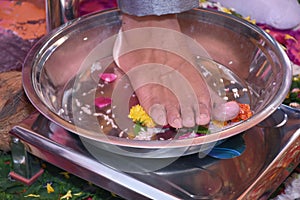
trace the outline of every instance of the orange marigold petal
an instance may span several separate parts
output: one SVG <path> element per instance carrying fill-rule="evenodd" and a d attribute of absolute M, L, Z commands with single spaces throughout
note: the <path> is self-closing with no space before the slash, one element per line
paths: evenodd
<path fill-rule="evenodd" d="M 250 118 L 253 114 L 250 108 L 250 105 L 246 104 L 240 104 L 239 103 L 240 111 L 237 117 L 230 121 L 233 122 L 238 122 L 242 120 L 246 120 Z"/>

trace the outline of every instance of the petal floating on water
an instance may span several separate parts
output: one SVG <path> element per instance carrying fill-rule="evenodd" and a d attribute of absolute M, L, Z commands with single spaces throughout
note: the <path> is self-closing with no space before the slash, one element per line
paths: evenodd
<path fill-rule="evenodd" d="M 103 97 L 97 97 L 95 100 L 95 105 L 99 108 L 103 108 L 111 104 L 112 103 L 112 99 L 111 98 Z"/>
<path fill-rule="evenodd" d="M 189 132 L 187 133 L 186 133 L 178 137 L 180 138 L 177 139 L 186 139 L 199 137 L 199 135 L 194 132 Z"/>
<path fill-rule="evenodd" d="M 103 73 L 98 76 L 104 81 L 110 83 L 116 80 L 117 76 L 116 74 L 112 73 Z"/>
<path fill-rule="evenodd" d="M 97 97 L 95 100 L 95 105 L 99 108 L 103 108 L 110 105 L 112 101 L 111 98 L 103 97 Z"/>

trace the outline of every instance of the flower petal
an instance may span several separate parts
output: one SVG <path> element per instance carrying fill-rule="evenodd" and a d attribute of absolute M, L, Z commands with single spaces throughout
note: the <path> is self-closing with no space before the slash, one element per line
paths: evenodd
<path fill-rule="evenodd" d="M 50 185 L 53 185 L 51 183 L 47 183 L 46 187 L 47 189 L 47 193 L 51 193 L 54 192 L 54 188 Z"/>
<path fill-rule="evenodd" d="M 117 76 L 116 74 L 112 73 L 103 73 L 99 75 L 100 79 L 101 79 L 106 82 L 110 83 L 116 80 Z"/>
<path fill-rule="evenodd" d="M 31 197 L 36 198 L 40 198 L 40 195 L 34 194 L 29 194 L 23 197 L 26 197 L 24 198 Z"/>
<path fill-rule="evenodd" d="M 277 40 L 280 44 L 284 46 L 287 54 L 290 60 L 295 64 L 300 65 L 300 53 L 299 55 L 300 49 L 300 42 L 298 42 L 300 39 L 300 29 L 294 30 L 279 30 L 268 26 L 263 24 L 259 26 L 265 30 Z"/>
<path fill-rule="evenodd" d="M 200 136 L 194 132 L 189 132 L 187 133 L 186 133 L 178 137 L 180 138 L 177 139 L 182 139 L 195 138 Z"/>
<path fill-rule="evenodd" d="M 72 192 L 73 191 L 69 190 L 68 191 L 65 195 L 60 198 L 60 200 L 65 199 L 70 200 L 68 199 L 72 198 Z"/>
<path fill-rule="evenodd" d="M 95 104 L 99 109 L 100 107 L 100 109 L 110 105 L 112 103 L 112 99 L 111 98 L 103 97 L 97 97 L 95 100 Z"/>
<path fill-rule="evenodd" d="M 143 126 L 150 127 L 154 127 L 155 125 L 154 121 L 152 119 L 146 112 L 143 108 L 143 107 L 138 104 L 132 107 L 131 106 L 130 112 L 128 116 L 129 118 L 133 120 L 133 122 L 138 123 L 139 123 Z"/>

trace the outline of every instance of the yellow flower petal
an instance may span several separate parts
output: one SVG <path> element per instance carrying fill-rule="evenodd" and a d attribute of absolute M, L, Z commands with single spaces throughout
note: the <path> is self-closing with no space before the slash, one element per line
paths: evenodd
<path fill-rule="evenodd" d="M 289 34 L 285 34 L 285 35 L 284 39 L 287 40 L 291 40 L 289 39 L 296 41 L 294 42 L 298 42 L 294 37 Z"/>
<path fill-rule="evenodd" d="M 79 193 L 72 194 L 75 196 L 79 196 L 83 194 L 83 192 L 79 192 Z"/>
<path fill-rule="evenodd" d="M 250 16 L 246 16 L 248 17 L 244 17 L 244 19 L 253 24 L 256 24 L 256 20 L 255 19 L 251 19 Z"/>
<path fill-rule="evenodd" d="M 232 14 L 232 11 L 229 9 L 224 7 L 220 9 L 222 10 L 220 11 L 230 14 Z"/>
<path fill-rule="evenodd" d="M 282 49 L 284 50 L 288 49 L 286 47 L 281 44 L 279 44 Z"/>
<path fill-rule="evenodd" d="M 47 188 L 47 192 L 50 193 L 54 192 L 54 190 L 50 183 L 47 183 L 46 188 Z"/>
<path fill-rule="evenodd" d="M 222 121 L 218 121 L 214 120 L 212 122 L 215 126 L 220 128 L 226 126 L 227 124 L 227 122 Z"/>
<path fill-rule="evenodd" d="M 114 197 L 118 197 L 116 194 L 111 192 L 111 195 Z"/>
<path fill-rule="evenodd" d="M 41 196 L 39 195 L 33 194 L 29 194 L 23 197 L 25 197 L 25 198 L 29 197 L 38 198 Z"/>
<path fill-rule="evenodd" d="M 72 198 L 72 192 L 73 191 L 69 190 L 68 191 L 65 195 L 60 198 L 60 200 L 65 199 L 70 200 L 68 199 Z"/>
<path fill-rule="evenodd" d="M 128 117 L 133 120 L 133 122 L 139 123 L 144 126 L 149 127 L 154 127 L 155 125 L 154 121 L 152 119 L 145 111 L 140 105 L 135 105 L 130 109 L 130 113 L 129 113 Z"/>
<path fill-rule="evenodd" d="M 70 177 L 68 172 L 60 172 L 60 174 L 65 175 L 63 176 L 67 179 L 71 178 Z"/>

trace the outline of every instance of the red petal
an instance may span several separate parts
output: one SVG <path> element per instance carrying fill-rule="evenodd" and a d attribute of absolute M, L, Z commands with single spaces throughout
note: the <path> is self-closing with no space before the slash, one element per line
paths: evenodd
<path fill-rule="evenodd" d="M 95 99 L 95 105 L 99 108 L 103 108 L 111 104 L 112 102 L 111 98 L 101 97 L 99 97 Z"/>
<path fill-rule="evenodd" d="M 114 81 L 117 77 L 117 75 L 113 73 L 102 73 L 104 74 L 100 74 L 99 77 L 104 81 L 108 82 L 109 83 Z"/>
<path fill-rule="evenodd" d="M 290 60 L 295 64 L 299 65 L 300 63 L 300 29 L 296 30 L 283 30 L 275 29 L 271 27 L 265 25 L 261 25 L 259 26 L 265 30 L 268 30 L 269 34 L 273 36 L 279 43 L 286 47 L 286 52 Z M 288 39 L 285 37 L 286 35 L 287 34 L 295 38 L 296 39 Z"/>
<path fill-rule="evenodd" d="M 300 29 L 297 31 L 296 31 L 291 32 L 291 34 L 295 39 L 294 41 L 293 39 L 287 40 L 286 44 L 287 50 L 287 54 L 292 62 L 295 64 L 300 65 Z"/>

